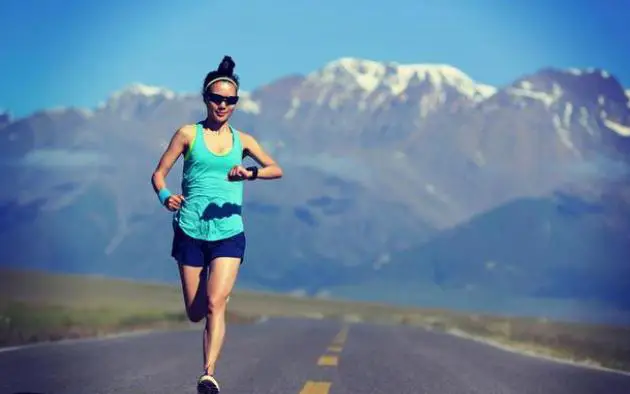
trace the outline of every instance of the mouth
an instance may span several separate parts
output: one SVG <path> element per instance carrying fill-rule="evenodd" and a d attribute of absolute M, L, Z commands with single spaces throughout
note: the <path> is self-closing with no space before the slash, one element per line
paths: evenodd
<path fill-rule="evenodd" d="M 215 113 L 218 117 L 222 117 L 226 115 L 227 113 L 227 111 L 215 111 Z"/>

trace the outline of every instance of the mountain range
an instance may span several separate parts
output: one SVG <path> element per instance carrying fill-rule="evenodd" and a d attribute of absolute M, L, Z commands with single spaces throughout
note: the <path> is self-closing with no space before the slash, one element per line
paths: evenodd
<path fill-rule="evenodd" d="M 452 65 L 429 64 L 411 65 L 341 57 L 306 75 L 289 75 L 242 95 L 232 125 L 255 136 L 284 168 L 282 181 L 246 183 L 244 213 L 249 245 L 238 286 L 322 296 L 334 296 L 513 313 L 549 314 L 584 317 L 586 310 L 629 310 L 630 267 L 625 243 L 630 233 L 630 183 L 627 176 L 630 147 L 630 94 L 612 74 L 600 69 L 541 69 L 519 77 L 506 86 L 491 86 L 474 80 Z M 169 256 L 172 235 L 171 214 L 160 207 L 150 185 L 150 175 L 176 127 L 205 118 L 200 94 L 180 94 L 161 87 L 133 84 L 111 95 L 98 108 L 45 109 L 20 119 L 0 114 L 1 164 L 6 175 L 0 196 L 2 245 L 0 264 L 67 272 L 95 273 L 141 279 L 177 281 L 174 263 Z M 167 178 L 170 190 L 180 190 L 181 160 Z M 568 307 L 552 309 L 559 302 Z"/>

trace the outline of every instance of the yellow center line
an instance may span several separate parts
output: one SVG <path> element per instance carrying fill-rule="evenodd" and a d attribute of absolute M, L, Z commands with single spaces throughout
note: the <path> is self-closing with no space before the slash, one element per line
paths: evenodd
<path fill-rule="evenodd" d="M 324 355 L 319 358 L 318 363 L 319 366 L 337 366 L 338 362 L 338 357 L 333 355 Z"/>
<path fill-rule="evenodd" d="M 338 334 L 333 338 L 332 345 L 335 346 L 340 347 L 344 344 L 347 339 L 348 331 L 349 330 L 347 326 L 344 326 Z"/>
<path fill-rule="evenodd" d="M 331 382 L 319 381 L 307 381 L 303 387 L 299 394 L 328 394 L 331 386 Z M 328 347 L 328 351 L 338 353 L 342 352 L 342 344 L 346 341 L 348 333 L 348 326 L 344 326 L 338 334 L 334 337 L 332 345 Z M 337 355 L 331 355 L 325 354 L 320 357 L 317 364 L 320 366 L 337 366 L 339 360 Z"/>
<path fill-rule="evenodd" d="M 307 381 L 303 387 L 299 394 L 328 394 L 331 386 L 331 382 L 317 381 Z"/>

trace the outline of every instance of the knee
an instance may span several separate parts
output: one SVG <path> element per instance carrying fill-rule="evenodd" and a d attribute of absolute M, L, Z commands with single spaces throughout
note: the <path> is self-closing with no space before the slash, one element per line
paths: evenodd
<path fill-rule="evenodd" d="M 209 298 L 208 307 L 208 314 L 219 313 L 225 310 L 228 298 L 229 298 L 229 294 L 220 293 L 216 294 L 212 294 Z"/>

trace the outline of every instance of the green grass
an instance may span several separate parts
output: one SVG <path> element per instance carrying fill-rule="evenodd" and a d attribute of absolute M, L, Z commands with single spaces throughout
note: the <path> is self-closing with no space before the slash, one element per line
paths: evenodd
<path fill-rule="evenodd" d="M 5 346 L 64 339 L 99 336 L 137 330 L 183 328 L 191 325 L 186 318 L 179 287 L 159 284 L 136 283 L 131 281 L 93 277 L 69 275 L 58 275 L 34 271 L 23 271 L 2 269 L 0 273 L 0 346 Z M 248 323 L 254 321 L 255 317 L 228 311 L 228 323 Z"/>
<path fill-rule="evenodd" d="M 228 305 L 228 322 L 247 324 L 263 316 L 301 317 L 319 319 L 331 319 L 414 326 L 466 335 L 489 341 L 518 350 L 616 369 L 630 371 L 630 327 L 615 327 L 602 325 L 556 322 L 533 318 L 515 318 L 456 312 L 438 309 L 425 309 L 393 306 L 385 304 L 299 297 L 241 290 L 234 293 Z M 84 276 L 60 275 L 39 272 L 0 270 L 0 346 L 42 341 L 103 335 L 140 329 L 169 329 L 191 326 L 184 317 L 180 286 L 173 286 Z"/>
<path fill-rule="evenodd" d="M 49 305 L 11 301 L 0 304 L 0 342 L 2 346 L 89 336 L 94 336 L 138 329 L 155 328 L 159 327 L 163 328 L 181 326 L 185 323 L 185 315 L 181 313 L 161 311 L 138 311 L 125 309 L 119 310 L 112 308 L 91 308 L 68 307 L 57 305 Z"/>
<path fill-rule="evenodd" d="M 443 311 L 433 315 L 419 314 L 409 314 L 404 317 L 402 323 L 450 332 L 488 341 L 497 345 L 532 354 L 619 370 L 630 371 L 630 327 L 623 327 L 578 323 L 555 322 L 544 319 L 504 317 L 481 315 L 448 313 Z"/>

